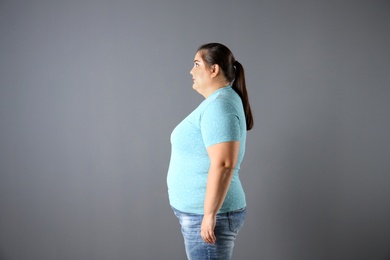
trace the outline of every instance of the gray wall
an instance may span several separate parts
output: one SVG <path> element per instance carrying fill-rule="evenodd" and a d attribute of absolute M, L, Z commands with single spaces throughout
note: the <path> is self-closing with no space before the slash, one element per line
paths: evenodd
<path fill-rule="evenodd" d="M 255 118 L 255 128 L 249 132 L 246 157 L 242 166 L 242 181 L 247 193 L 248 218 L 236 244 L 235 259 L 301 260 L 324 259 L 390 259 L 390 30 L 390 1 L 279 1 L 221 0 L 195 1 L 1 1 L 0 9 L 0 259 L 185 259 L 179 225 L 168 204 L 165 179 L 170 155 L 169 135 L 174 126 L 196 107 L 203 98 L 192 90 L 190 71 L 197 45 L 215 40 L 229 46 L 246 69 L 248 88 Z"/>

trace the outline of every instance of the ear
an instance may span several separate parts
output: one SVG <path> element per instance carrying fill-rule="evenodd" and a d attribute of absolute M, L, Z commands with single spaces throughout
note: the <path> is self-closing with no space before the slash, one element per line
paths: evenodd
<path fill-rule="evenodd" d="M 211 66 L 211 77 L 216 77 L 220 74 L 221 70 L 219 65 L 217 64 L 215 64 Z"/>

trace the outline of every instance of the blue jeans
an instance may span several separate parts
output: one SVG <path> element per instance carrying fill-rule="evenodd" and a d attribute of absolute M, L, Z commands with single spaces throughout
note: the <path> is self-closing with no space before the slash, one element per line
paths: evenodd
<path fill-rule="evenodd" d="M 173 208 L 174 213 L 178 218 L 181 225 L 181 229 L 184 239 L 186 253 L 189 260 L 218 259 L 228 260 L 232 258 L 234 242 L 239 231 L 242 227 L 244 223 L 246 214 L 246 208 L 226 213 L 218 213 L 216 219 L 216 226 L 214 231 L 216 238 L 216 243 L 212 245 L 204 242 L 201 236 L 200 232 L 203 215 L 186 213 Z"/>

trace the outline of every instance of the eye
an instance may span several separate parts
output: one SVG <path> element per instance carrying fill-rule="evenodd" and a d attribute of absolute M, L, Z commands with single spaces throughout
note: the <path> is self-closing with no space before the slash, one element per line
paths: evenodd
<path fill-rule="evenodd" d="M 195 62 L 194 66 L 197 67 L 199 67 L 199 63 L 197 62 Z"/>

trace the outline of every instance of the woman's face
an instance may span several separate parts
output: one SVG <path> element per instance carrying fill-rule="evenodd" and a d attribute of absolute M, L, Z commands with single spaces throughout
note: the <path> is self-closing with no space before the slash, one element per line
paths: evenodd
<path fill-rule="evenodd" d="M 197 52 L 194 59 L 194 65 L 190 73 L 192 75 L 193 79 L 193 87 L 196 91 L 201 92 L 207 88 L 210 84 L 209 85 L 211 79 L 210 74 L 211 76 L 211 69 L 207 68 L 205 63 L 201 57 L 200 53 L 198 52 Z"/>

